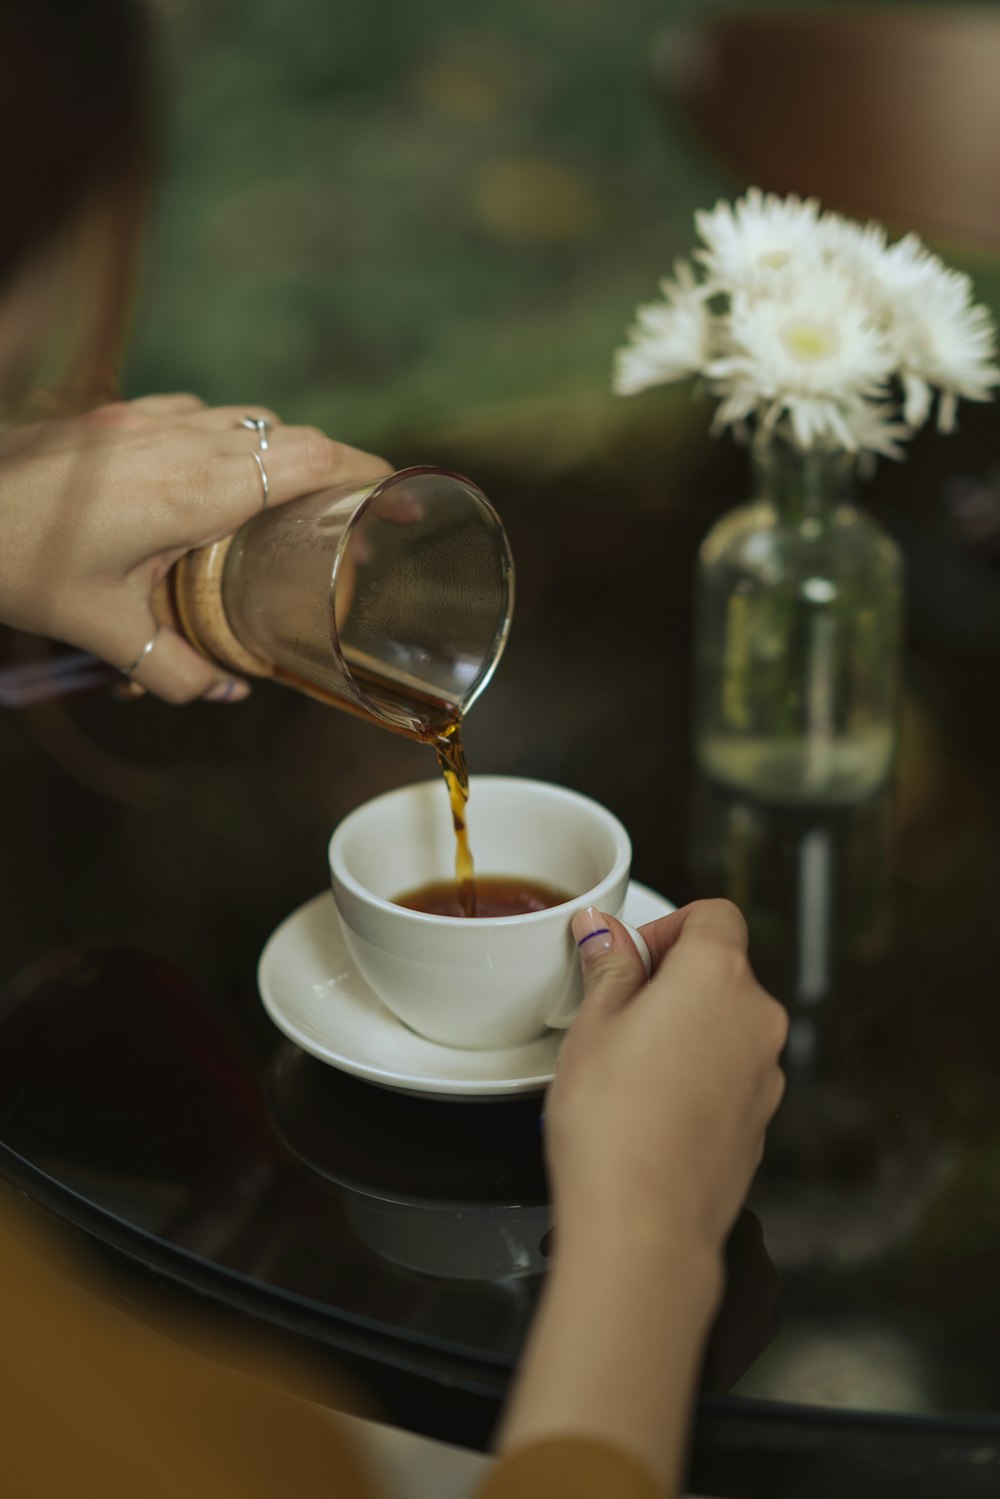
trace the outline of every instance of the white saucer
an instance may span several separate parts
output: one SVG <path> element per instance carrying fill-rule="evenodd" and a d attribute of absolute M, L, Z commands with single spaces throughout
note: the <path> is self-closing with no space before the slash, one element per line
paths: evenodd
<path fill-rule="evenodd" d="M 316 1058 L 374 1084 L 412 1094 L 473 1098 L 488 1098 L 541 1091 L 552 1078 L 563 1031 L 550 1031 L 536 1040 L 519 1046 L 486 1051 L 452 1048 L 417 1035 L 385 1008 L 358 972 L 344 944 L 332 892 L 325 891 L 294 911 L 273 933 L 263 949 L 258 966 L 258 988 L 269 1016 L 284 1034 Z M 634 880 L 628 888 L 623 917 L 637 927 L 674 909 L 669 901 Z"/>

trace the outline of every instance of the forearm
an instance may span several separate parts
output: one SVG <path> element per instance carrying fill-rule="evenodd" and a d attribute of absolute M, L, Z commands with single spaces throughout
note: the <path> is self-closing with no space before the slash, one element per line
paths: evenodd
<path fill-rule="evenodd" d="M 552 1437 L 579 1436 L 607 1443 L 639 1459 L 669 1494 L 676 1492 L 681 1476 L 689 1417 L 706 1336 L 722 1291 L 721 1260 L 710 1252 L 677 1244 L 665 1230 L 632 1235 L 609 1225 L 561 1244 L 502 1430 L 500 1449 L 506 1453 Z"/>

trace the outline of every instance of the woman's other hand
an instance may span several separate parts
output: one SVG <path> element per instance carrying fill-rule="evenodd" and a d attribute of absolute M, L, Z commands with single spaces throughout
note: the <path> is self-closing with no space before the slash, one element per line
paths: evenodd
<path fill-rule="evenodd" d="M 271 507 L 334 484 L 370 482 L 392 471 L 380 458 L 335 442 L 313 428 L 281 425 L 272 413 L 258 406 L 208 407 L 195 396 L 178 394 L 104 406 L 82 416 L 20 426 L 0 432 L 0 620 L 17 628 L 59 639 L 92 652 L 119 669 L 128 669 L 155 634 L 157 642 L 132 675 L 141 686 L 172 703 L 245 696 L 247 687 L 204 659 L 174 630 L 158 627 L 151 608 L 154 589 L 183 553 L 231 533 L 261 510 L 263 496 L 256 431 L 241 424 L 246 415 L 271 421 L 265 460 Z"/>
<path fill-rule="evenodd" d="M 622 924 L 593 911 L 579 915 L 573 925 L 583 963 L 585 995 L 579 1017 L 567 1037 L 547 1107 L 547 1142 L 554 1179 L 559 1236 L 565 1239 L 608 1217 L 616 1219 L 624 1239 L 631 1230 L 667 1233 L 686 1250 L 717 1255 L 741 1207 L 762 1154 L 766 1127 L 781 1100 L 784 1082 L 778 1061 L 787 1035 L 787 1013 L 757 982 L 748 962 L 746 926 L 737 908 L 723 899 L 697 902 L 642 928 L 654 965 L 649 983 L 631 939 Z"/>
<path fill-rule="evenodd" d="M 757 984 L 748 963 L 746 928 L 738 910 L 726 901 L 700 901 L 642 928 L 654 962 L 650 982 L 626 928 L 592 910 L 573 920 L 583 962 L 585 995 L 579 1016 L 565 1040 L 547 1105 L 546 1134 L 555 1192 L 554 1263 L 500 1438 L 505 1451 L 572 1436 L 604 1443 L 635 1457 L 664 1492 L 679 1493 L 692 1403 L 709 1327 L 724 1289 L 722 1248 L 761 1157 L 765 1130 L 784 1089 L 778 1061 L 788 1029 L 784 1010 Z"/>

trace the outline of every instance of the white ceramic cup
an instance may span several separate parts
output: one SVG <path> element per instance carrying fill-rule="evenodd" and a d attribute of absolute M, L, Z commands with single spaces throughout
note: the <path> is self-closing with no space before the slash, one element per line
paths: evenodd
<path fill-rule="evenodd" d="M 451 1046 L 482 1049 L 514 1046 L 536 1038 L 548 1027 L 569 1026 L 583 994 L 579 960 L 569 924 L 576 912 L 590 905 L 617 917 L 623 909 L 630 876 L 631 844 L 624 827 L 609 811 L 582 795 L 556 785 L 512 777 L 472 777 L 468 814 L 470 845 L 479 875 L 534 879 L 568 893 L 568 901 L 543 911 L 505 917 L 464 919 L 416 912 L 393 903 L 396 897 L 428 883 L 454 877 L 455 839 L 444 780 L 416 783 L 373 799 L 350 814 L 335 830 L 328 847 L 333 890 L 347 948 L 364 978 L 387 1008 L 417 1033 Z"/>

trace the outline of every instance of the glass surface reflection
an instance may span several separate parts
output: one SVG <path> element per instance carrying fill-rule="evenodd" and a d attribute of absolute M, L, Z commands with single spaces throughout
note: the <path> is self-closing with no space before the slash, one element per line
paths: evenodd
<path fill-rule="evenodd" d="M 734 797 L 702 781 L 697 788 L 691 853 L 700 893 L 723 894 L 741 905 L 750 926 L 754 969 L 790 1010 L 786 1098 L 769 1134 L 768 1151 L 751 1196 L 781 1278 L 781 1334 L 737 1390 L 757 1398 L 907 1413 L 996 1406 L 1000 1396 L 992 1328 L 1000 1307 L 995 1279 L 970 1253 L 970 1229 L 997 1196 L 983 1178 L 997 1160 L 995 1107 L 977 1083 L 1000 1036 L 996 1013 L 983 1013 L 974 986 L 956 982 L 947 1026 L 941 1024 L 939 975 L 899 960 L 909 932 L 898 930 L 897 865 L 889 794 L 850 809 L 789 811 Z"/>
<path fill-rule="evenodd" d="M 121 1225 L 150 1236 L 169 1251 L 171 1271 L 203 1291 L 202 1266 L 223 1274 L 242 1295 L 256 1288 L 263 1313 L 275 1294 L 299 1317 L 308 1312 L 311 1336 L 325 1338 L 338 1326 L 424 1348 L 431 1360 L 448 1353 L 485 1361 L 499 1373 L 512 1370 L 523 1346 L 555 1238 L 542 1150 L 540 1097 L 474 1104 L 408 1098 L 341 1074 L 290 1045 L 266 1020 L 256 998 L 241 992 L 224 1001 L 204 991 L 173 964 L 133 949 L 69 949 L 26 971 L 0 995 L 0 1147 L 8 1168 L 30 1169 L 38 1195 L 69 1191 L 85 1209 L 88 1228 L 103 1240 Z M 777 1280 L 756 1218 L 744 1212 L 727 1245 L 728 1290 L 706 1357 L 702 1384 L 714 1393 L 731 1389 L 773 1335 Z"/>
<path fill-rule="evenodd" d="M 338 1192 L 356 1235 L 379 1257 L 411 1271 L 461 1280 L 515 1281 L 544 1271 L 552 1215 L 539 1148 L 539 1104 L 537 1099 L 495 1106 L 413 1101 L 333 1073 L 331 1069 L 288 1043 L 279 1050 L 269 1071 L 268 1096 L 274 1128 L 282 1141 L 315 1176 Z"/>
<path fill-rule="evenodd" d="M 751 933 L 753 962 L 761 981 L 784 1001 L 794 1020 L 788 1060 L 792 1068 L 809 1059 L 811 1045 L 794 1037 L 813 1034 L 813 1025 L 796 1026 L 795 1021 L 808 1020 L 818 1026 L 824 1005 L 858 992 L 888 949 L 892 933 L 892 899 L 888 860 L 892 810 L 890 791 L 851 807 L 785 809 L 725 791 L 700 776 L 695 782 L 691 864 L 699 895 L 722 895 L 740 905 Z"/>

